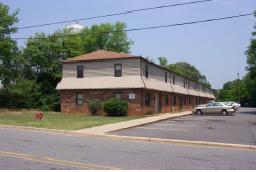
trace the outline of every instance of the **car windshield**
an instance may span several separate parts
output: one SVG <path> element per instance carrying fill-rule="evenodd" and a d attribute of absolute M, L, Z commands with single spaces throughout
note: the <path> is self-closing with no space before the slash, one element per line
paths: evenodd
<path fill-rule="evenodd" d="M 207 107 L 209 107 L 213 106 L 213 103 L 209 103 L 208 102 Z"/>
<path fill-rule="evenodd" d="M 213 106 L 223 106 L 223 104 L 221 103 L 213 103 Z"/>

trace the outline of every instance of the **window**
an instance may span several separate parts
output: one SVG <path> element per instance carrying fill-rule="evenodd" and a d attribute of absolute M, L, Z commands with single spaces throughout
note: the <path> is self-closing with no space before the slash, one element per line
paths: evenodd
<path fill-rule="evenodd" d="M 165 95 L 165 105 L 168 105 L 169 103 L 169 96 L 167 95 Z"/>
<path fill-rule="evenodd" d="M 121 77 L 122 75 L 122 64 L 115 64 L 114 67 L 114 76 L 117 77 Z"/>
<path fill-rule="evenodd" d="M 175 85 L 175 75 L 173 73 L 173 85 Z"/>
<path fill-rule="evenodd" d="M 77 68 L 77 78 L 83 78 L 84 76 L 84 66 L 82 65 L 78 65 Z"/>
<path fill-rule="evenodd" d="M 167 84 L 167 72 L 165 72 L 165 81 Z"/>
<path fill-rule="evenodd" d="M 150 93 L 146 93 L 145 98 L 145 104 L 146 106 L 150 106 Z"/>
<path fill-rule="evenodd" d="M 115 92 L 114 94 L 114 98 L 117 99 L 121 99 L 122 97 L 122 93 L 120 92 Z"/>
<path fill-rule="evenodd" d="M 182 97 L 181 96 L 177 96 L 176 100 L 177 98 L 177 105 L 182 105 L 183 103 Z"/>
<path fill-rule="evenodd" d="M 145 77 L 148 78 L 148 65 L 145 65 Z"/>
<path fill-rule="evenodd" d="M 81 93 L 76 93 L 76 104 L 78 105 L 82 105 L 83 103 L 83 94 Z"/>

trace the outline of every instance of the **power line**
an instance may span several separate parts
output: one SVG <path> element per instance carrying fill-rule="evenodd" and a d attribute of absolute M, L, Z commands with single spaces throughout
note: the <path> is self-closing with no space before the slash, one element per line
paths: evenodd
<path fill-rule="evenodd" d="M 125 15 L 130 14 L 134 12 L 139 12 L 143 11 L 159 9 L 172 7 L 186 5 L 201 3 L 209 2 L 214 0 L 197 0 L 199 1 L 194 1 L 181 3 L 166 5 L 152 7 L 137 9 L 130 10 L 118 13 L 115 13 L 104 15 L 95 16 L 91 17 L 75 19 L 62 21 L 48 23 L 42 24 L 34 25 L 19 27 L 17 28 L 18 30 L 32 28 L 40 27 L 45 26 L 54 25 L 58 24 L 69 23 L 79 21 L 95 19 L 100 18 L 111 17 L 121 15 Z"/>
<path fill-rule="evenodd" d="M 230 19 L 243 17 L 247 16 L 254 15 L 254 13 L 246 13 L 248 14 L 243 14 L 230 16 L 218 18 L 213 18 L 204 20 L 200 20 L 188 22 L 180 23 L 165 25 L 154 26 L 146 27 L 136 28 L 130 29 L 118 30 L 112 31 L 98 32 L 94 32 L 85 34 L 81 33 L 76 34 L 62 35 L 57 35 L 49 36 L 52 38 L 57 37 L 62 37 L 79 36 L 84 36 L 97 34 L 97 35 L 101 34 L 105 34 L 119 32 L 127 32 L 136 31 L 145 30 L 156 29 L 163 28 L 174 27 L 178 26 L 189 25 L 203 23 L 211 22 L 215 21 L 226 20 Z M 14 38 L 10 38 L 13 39 L 17 40 L 34 39 L 50 39 L 48 38 L 33 38 L 18 37 Z"/>

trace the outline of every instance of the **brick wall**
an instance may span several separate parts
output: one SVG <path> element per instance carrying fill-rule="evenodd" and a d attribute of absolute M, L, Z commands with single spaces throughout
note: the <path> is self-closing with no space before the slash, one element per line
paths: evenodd
<path fill-rule="evenodd" d="M 64 90 L 60 91 L 61 97 L 61 111 L 65 113 L 79 113 L 90 114 L 88 107 L 88 101 L 94 99 L 98 99 L 102 101 L 105 101 L 109 99 L 114 97 L 115 92 L 122 92 L 122 99 L 128 102 L 128 115 L 152 114 L 154 114 L 156 110 L 156 93 L 161 95 L 161 113 L 171 112 L 174 110 L 175 113 L 181 110 L 192 110 L 193 106 L 193 101 L 196 101 L 193 96 L 189 104 L 189 97 L 180 94 L 176 94 L 151 90 L 139 89 L 124 89 L 120 90 L 116 89 L 106 89 L 102 90 L 96 89 L 98 90 Z M 76 92 L 82 93 L 84 97 L 84 101 L 82 105 L 76 105 Z M 150 93 L 150 106 L 145 105 L 145 97 L 146 93 Z M 180 110 L 179 103 L 179 97 L 183 96 L 185 99 L 182 100 L 183 106 Z M 129 99 L 129 93 L 133 93 L 136 95 L 134 100 Z M 176 105 L 174 106 L 172 105 L 174 96 L 176 96 Z M 165 104 L 165 95 L 168 95 L 168 104 Z M 208 99 L 202 99 L 200 100 L 206 102 Z M 105 112 L 100 112 L 103 114 Z"/>
<path fill-rule="evenodd" d="M 88 104 L 89 100 L 96 99 L 98 99 L 102 101 L 105 101 L 109 99 L 114 97 L 114 93 L 117 92 L 121 92 L 122 94 L 122 99 L 127 101 L 128 103 L 128 114 L 131 115 L 137 115 L 142 113 L 141 110 L 141 105 L 140 101 L 141 97 L 141 93 L 140 89 L 130 89 L 120 90 L 112 89 L 108 90 L 103 90 L 62 90 L 60 91 L 61 99 L 61 111 L 65 113 L 79 113 L 90 114 L 89 107 L 88 109 Z M 83 94 L 83 99 L 84 101 L 82 105 L 77 105 L 76 102 L 76 93 L 78 92 Z M 133 93 L 136 95 L 134 100 L 130 100 L 129 97 L 129 93 Z"/>

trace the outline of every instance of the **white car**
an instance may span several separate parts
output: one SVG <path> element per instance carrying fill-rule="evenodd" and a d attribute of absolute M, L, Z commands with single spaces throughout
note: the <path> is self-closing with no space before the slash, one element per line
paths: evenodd
<path fill-rule="evenodd" d="M 229 106 L 224 103 L 220 102 L 215 102 L 213 103 L 209 103 L 206 105 L 200 105 L 196 106 L 193 110 L 193 113 L 196 114 L 201 115 L 209 113 L 212 114 L 216 113 L 220 113 L 224 115 L 227 115 L 236 111 L 233 108 L 233 106 Z"/>
<path fill-rule="evenodd" d="M 240 104 L 235 102 L 229 102 L 231 101 L 225 103 L 229 106 L 232 106 L 235 111 L 236 111 L 242 106 Z"/>

